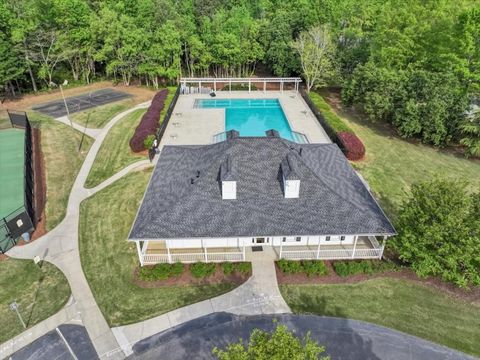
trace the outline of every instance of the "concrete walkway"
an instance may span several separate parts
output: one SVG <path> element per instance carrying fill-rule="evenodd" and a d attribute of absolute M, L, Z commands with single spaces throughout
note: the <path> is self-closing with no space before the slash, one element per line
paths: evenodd
<path fill-rule="evenodd" d="M 451 360 L 458 359 L 473 360 L 474 358 L 458 351 L 394 330 L 356 320 L 308 315 L 293 315 L 289 314 L 275 315 L 239 316 L 226 313 L 216 313 L 189 322 L 139 342 L 133 348 L 134 353 L 128 359 L 145 360 L 152 360 L 160 358 L 164 360 L 181 360 L 191 358 L 191 354 L 195 354 L 195 360 L 214 359 L 211 352 L 214 347 L 224 348 L 230 343 L 248 339 L 252 330 L 257 328 L 272 332 L 275 326 L 274 320 L 284 324 L 298 336 L 303 337 L 310 331 L 311 338 L 327 349 L 323 355 L 330 355 L 331 359 L 367 360 Z"/>
<path fill-rule="evenodd" d="M 65 275 L 69 283 L 75 303 L 76 310 L 89 335 L 100 358 L 122 359 L 124 357 L 112 332 L 96 303 L 82 269 L 78 247 L 79 209 L 81 202 L 94 193 L 102 189 L 119 177 L 113 176 L 114 180 L 109 179 L 94 189 L 84 189 L 84 185 L 101 145 L 111 128 L 126 115 L 140 108 L 148 108 L 150 101 L 136 106 L 115 116 L 97 135 L 76 178 L 70 194 L 65 218 L 55 229 L 28 245 L 12 248 L 6 255 L 16 258 L 31 259 L 37 256 L 56 265 Z M 41 327 L 36 328 L 32 328 L 21 334 L 15 341 L 17 348 L 26 345 L 43 334 Z M 52 317 L 62 317 L 61 312 Z M 130 166 L 129 170 L 133 169 L 137 166 Z"/>
<path fill-rule="evenodd" d="M 84 133 L 89 136 L 95 139 L 100 133 L 101 133 L 102 129 L 90 128 L 86 128 L 86 127 L 74 122 L 69 120 L 67 116 L 62 116 L 54 119 L 68 126 L 72 126 L 75 129 L 82 133 Z"/>
<path fill-rule="evenodd" d="M 192 320 L 217 312 L 227 312 L 242 315 L 273 314 L 290 313 L 291 311 L 281 295 L 278 287 L 274 265 L 275 254 L 270 246 L 265 246 L 263 252 L 247 252 L 247 260 L 252 262 L 252 277 L 246 282 L 229 293 L 175 310 L 139 323 L 113 328 L 115 336 L 122 349 L 127 356 L 132 354 L 132 346 L 139 341 L 158 333 Z"/>

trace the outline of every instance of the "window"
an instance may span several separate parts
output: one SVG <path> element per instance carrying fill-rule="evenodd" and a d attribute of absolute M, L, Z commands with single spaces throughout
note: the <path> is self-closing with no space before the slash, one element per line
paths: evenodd
<path fill-rule="evenodd" d="M 301 237 L 296 237 L 295 241 L 296 240 L 298 242 L 302 241 L 301 240 Z"/>
<path fill-rule="evenodd" d="M 286 237 L 283 237 L 282 242 L 286 242 Z"/>
<path fill-rule="evenodd" d="M 330 241 L 331 237 L 330 236 L 326 236 L 326 241 Z"/>
<path fill-rule="evenodd" d="M 344 241 L 345 240 L 345 236 L 341 236 L 340 239 L 340 241 Z"/>

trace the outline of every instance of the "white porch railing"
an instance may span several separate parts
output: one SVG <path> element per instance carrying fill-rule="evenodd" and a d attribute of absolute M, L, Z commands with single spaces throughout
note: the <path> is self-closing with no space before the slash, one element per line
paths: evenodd
<path fill-rule="evenodd" d="M 244 252 L 228 252 L 218 253 L 198 252 L 196 253 L 180 253 L 160 254 L 143 254 L 143 265 L 149 265 L 159 263 L 171 263 L 180 262 L 184 263 L 203 262 L 224 262 L 226 261 L 231 262 L 240 261 L 244 261 Z"/>
<path fill-rule="evenodd" d="M 327 260 L 350 259 L 374 259 L 381 258 L 383 251 L 383 247 L 372 249 L 331 249 L 315 251 L 316 250 L 285 250 L 285 247 L 283 247 L 280 257 L 281 258 L 293 260 Z"/>

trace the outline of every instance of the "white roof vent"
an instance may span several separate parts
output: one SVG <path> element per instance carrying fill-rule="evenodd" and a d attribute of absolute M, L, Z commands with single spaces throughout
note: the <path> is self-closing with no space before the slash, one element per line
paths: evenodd
<path fill-rule="evenodd" d="M 281 164 L 281 168 L 283 181 L 284 194 L 285 198 L 299 198 L 300 184 L 300 178 L 297 171 L 297 163 L 298 159 L 296 157 L 293 153 L 289 153 L 284 159 Z"/>
<path fill-rule="evenodd" d="M 220 170 L 220 177 L 222 192 L 222 199 L 236 199 L 236 178 L 233 172 L 232 166 L 232 162 L 231 158 L 228 154 L 225 160 L 221 165 Z"/>

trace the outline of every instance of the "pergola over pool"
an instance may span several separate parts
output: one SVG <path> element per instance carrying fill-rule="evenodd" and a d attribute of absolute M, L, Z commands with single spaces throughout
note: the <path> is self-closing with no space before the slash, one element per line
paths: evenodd
<path fill-rule="evenodd" d="M 280 91 L 283 92 L 284 84 L 293 83 L 294 85 L 295 91 L 299 91 L 299 85 L 302 81 L 302 79 L 298 77 L 278 77 L 262 78 L 258 77 L 240 78 L 210 78 L 193 77 L 189 78 L 181 78 L 180 82 L 185 88 L 189 84 L 193 84 L 197 85 L 200 90 L 202 87 L 202 83 L 206 83 L 213 84 L 213 91 L 217 92 L 217 83 L 229 83 L 229 88 L 231 91 L 231 84 L 233 83 L 248 84 L 248 90 L 250 93 L 252 83 L 263 83 L 263 92 L 266 92 L 266 87 L 267 83 L 275 83 L 280 84 Z"/>

